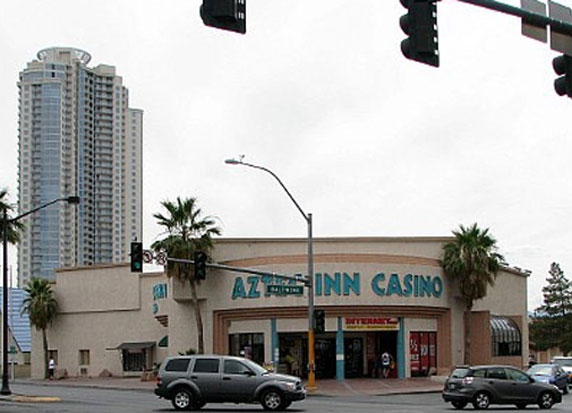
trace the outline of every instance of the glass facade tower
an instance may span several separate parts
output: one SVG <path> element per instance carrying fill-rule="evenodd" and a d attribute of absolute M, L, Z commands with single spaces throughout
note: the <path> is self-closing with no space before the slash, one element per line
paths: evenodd
<path fill-rule="evenodd" d="M 18 250 L 18 281 L 21 286 L 34 276 L 53 279 L 55 268 L 125 262 L 129 259 L 129 245 L 132 240 L 142 238 L 142 111 L 128 107 L 128 90 L 123 85 L 113 66 L 103 65 L 88 67 L 91 56 L 80 49 L 55 47 L 40 51 L 21 73 L 19 83 L 19 213 L 24 212 L 51 200 L 77 194 L 81 200 L 80 206 L 71 206 L 63 201 L 23 219 L 26 226 Z"/>

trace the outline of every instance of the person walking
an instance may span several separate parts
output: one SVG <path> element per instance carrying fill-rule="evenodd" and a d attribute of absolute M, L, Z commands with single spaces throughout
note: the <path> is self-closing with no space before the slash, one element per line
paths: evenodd
<path fill-rule="evenodd" d="M 381 359 L 382 369 L 382 373 L 384 378 L 388 378 L 391 368 L 391 364 L 393 360 L 393 358 L 387 351 L 382 354 Z"/>
<path fill-rule="evenodd" d="M 52 358 L 50 358 L 48 366 L 49 374 L 49 380 L 53 380 L 54 379 L 55 367 L 55 360 Z"/>

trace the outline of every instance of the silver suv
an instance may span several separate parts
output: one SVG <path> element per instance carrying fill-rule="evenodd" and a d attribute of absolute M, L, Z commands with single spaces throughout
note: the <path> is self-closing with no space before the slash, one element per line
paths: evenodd
<path fill-rule="evenodd" d="M 275 374 L 265 369 L 251 360 L 239 357 L 214 355 L 194 355 L 188 356 L 167 357 L 162 363 L 158 373 L 155 394 L 171 401 L 176 410 L 193 410 L 200 409 L 208 402 L 260 403 L 265 410 L 277 411 L 286 409 L 293 401 L 303 400 L 306 396 L 306 391 L 300 378 L 287 375 Z"/>
<path fill-rule="evenodd" d="M 568 383 L 572 383 L 572 357 L 568 356 L 555 356 L 551 361 L 552 364 L 556 364 L 560 366 L 568 375 Z"/>

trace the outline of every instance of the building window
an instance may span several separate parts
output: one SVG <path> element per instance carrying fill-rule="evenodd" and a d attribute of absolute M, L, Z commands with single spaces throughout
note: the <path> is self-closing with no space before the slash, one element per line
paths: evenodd
<path fill-rule="evenodd" d="M 522 348 L 521 333 L 516 323 L 511 319 L 507 317 L 497 316 L 492 316 L 490 317 L 492 356 L 518 356 L 522 355 Z"/>
<path fill-rule="evenodd" d="M 82 366 L 88 366 L 90 363 L 90 350 L 79 350 L 79 365 Z"/>

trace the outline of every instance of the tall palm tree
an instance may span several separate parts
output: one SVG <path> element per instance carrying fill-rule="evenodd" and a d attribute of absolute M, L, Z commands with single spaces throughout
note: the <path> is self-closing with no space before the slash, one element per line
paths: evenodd
<path fill-rule="evenodd" d="M 465 312 L 464 363 L 470 365 L 471 329 L 470 315 L 475 301 L 481 299 L 487 295 L 487 287 L 494 284 L 498 271 L 505 258 L 497 252 L 496 240 L 489 234 L 488 229 L 481 230 L 476 223 L 467 228 L 460 225 L 460 231 L 453 231 L 454 240 L 443 245 L 443 256 L 441 264 L 446 275 L 458 281 L 459 289 L 465 305 Z"/>
<path fill-rule="evenodd" d="M 23 304 L 22 312 L 29 315 L 31 325 L 37 329 L 42 331 L 44 358 L 44 376 L 48 379 L 48 344 L 46 331 L 49 325 L 53 322 L 57 315 L 58 309 L 58 304 L 50 283 L 48 280 L 35 277 L 32 277 L 24 288 L 27 294 Z"/>
<path fill-rule="evenodd" d="M 3 239 L 4 224 L 3 220 L 5 209 L 8 213 L 14 210 L 14 205 L 10 204 L 7 199 L 8 195 L 7 189 L 0 189 L 0 243 Z M 19 233 L 24 227 L 21 222 L 14 222 L 8 224 L 7 237 L 8 242 L 12 244 L 16 244 L 20 238 Z"/>
<path fill-rule="evenodd" d="M 210 216 L 202 217 L 202 212 L 197 203 L 197 199 L 193 197 L 183 199 L 177 197 L 176 202 L 164 201 L 160 204 L 168 211 L 166 215 L 159 213 L 153 215 L 159 225 L 165 227 L 167 236 L 163 239 L 153 243 L 151 247 L 156 251 L 165 251 L 168 257 L 191 260 L 195 251 L 202 251 L 208 255 L 214 244 L 212 236 L 221 234 L 221 229 L 216 226 L 216 219 Z M 173 276 L 180 280 L 189 282 L 191 294 L 191 303 L 194 312 L 197 330 L 198 354 L 204 354 L 203 323 L 198 301 L 197 288 L 199 281 L 195 276 L 193 267 L 189 264 L 168 262 L 167 267 L 167 276 Z"/>

